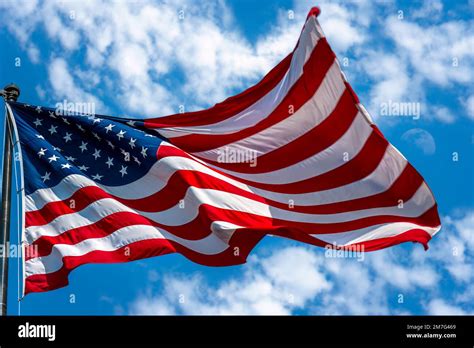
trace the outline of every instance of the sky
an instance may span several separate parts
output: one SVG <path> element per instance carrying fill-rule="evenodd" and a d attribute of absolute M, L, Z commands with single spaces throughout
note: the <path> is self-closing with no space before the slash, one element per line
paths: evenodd
<path fill-rule="evenodd" d="M 177 253 L 123 264 L 84 265 L 70 273 L 70 286 L 46 293 L 33 293 L 18 301 L 18 258 L 10 258 L 8 312 L 12 315 L 236 314 L 343 315 L 474 314 L 474 18 L 474 1 L 301 1 L 271 1 L 231 0 L 194 2 L 190 0 L 155 1 L 20 1 L 0 0 L 0 84 L 15 83 L 21 87 L 20 102 L 51 107 L 64 100 L 95 103 L 97 113 L 118 116 L 151 117 L 206 108 L 253 85 L 293 49 L 309 9 L 317 4 L 321 9 L 319 21 L 349 81 L 378 126 L 392 144 L 396 146 L 424 177 L 436 197 L 443 228 L 432 240 L 428 252 L 419 244 L 408 243 L 366 254 L 359 258 L 329 258 L 323 249 L 276 237 L 266 237 L 254 250 L 245 265 L 215 268 L 194 264 Z M 13 200 L 14 211 L 11 242 L 18 243 L 18 202 L 15 188 Z M 396 110 L 401 105 L 412 106 L 404 115 Z"/>

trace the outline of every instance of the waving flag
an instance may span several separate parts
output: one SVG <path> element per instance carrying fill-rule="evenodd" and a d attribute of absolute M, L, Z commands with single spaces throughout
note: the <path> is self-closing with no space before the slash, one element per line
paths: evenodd
<path fill-rule="evenodd" d="M 318 9 L 313 9 L 309 14 L 295 50 L 253 87 L 207 110 L 144 120 L 104 116 L 61 113 L 57 110 L 16 103 L 9 103 L 20 142 L 24 177 L 25 240 L 27 257 L 24 268 L 26 293 L 50 290 L 67 285 L 70 271 L 85 263 L 122 262 L 177 252 L 202 265 L 219 266 L 243 263 L 254 246 L 268 233 L 323 247 L 329 245 L 339 248 L 359 248 L 369 251 L 408 241 L 427 243 L 440 227 L 435 199 L 421 176 L 385 138 L 373 123 L 345 78 L 317 21 Z"/>

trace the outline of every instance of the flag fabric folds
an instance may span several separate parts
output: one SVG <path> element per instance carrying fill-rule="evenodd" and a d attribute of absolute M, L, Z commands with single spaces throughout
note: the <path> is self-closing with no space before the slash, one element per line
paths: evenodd
<path fill-rule="evenodd" d="M 69 273 L 81 264 L 123 262 L 176 252 L 197 263 L 210 266 L 243 264 L 254 246 L 266 235 L 276 235 L 318 246 L 372 251 L 408 241 L 423 243 L 424 247 L 440 227 L 436 203 L 432 193 L 418 172 L 385 138 L 373 123 L 345 78 L 317 20 L 318 10 L 314 9 L 309 14 L 295 49 L 255 86 L 206 110 L 149 119 L 139 119 L 62 113 L 57 110 L 9 102 L 21 148 L 24 184 L 25 293 L 47 291 L 67 285 Z"/>

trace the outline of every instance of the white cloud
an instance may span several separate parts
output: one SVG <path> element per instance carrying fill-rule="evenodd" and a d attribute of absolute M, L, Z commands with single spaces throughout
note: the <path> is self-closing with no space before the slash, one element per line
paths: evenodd
<path fill-rule="evenodd" d="M 288 18 L 288 13 L 282 11 L 278 14 L 276 22 L 278 24 L 268 33 L 258 40 L 255 45 L 256 55 L 261 60 L 260 64 L 263 71 L 268 71 L 293 50 L 296 44 L 296 41 L 300 34 L 302 26 L 303 26 L 305 17 L 301 15 L 303 11 L 296 12 L 293 19 Z"/>
<path fill-rule="evenodd" d="M 129 43 L 127 44 L 114 46 L 113 52 L 110 58 L 110 65 L 120 74 L 123 81 L 128 81 L 137 78 L 147 78 L 149 64 L 148 60 L 147 53 L 139 44 L 133 43 Z"/>
<path fill-rule="evenodd" d="M 444 89 L 468 86 L 472 84 L 474 76 L 470 68 L 474 62 L 474 51 L 469 48 L 474 46 L 474 33 L 470 22 L 461 20 L 438 23 L 434 15 L 442 10 L 442 5 L 438 2 L 431 2 L 402 19 L 392 15 L 379 22 L 383 36 L 379 36 L 370 38 L 371 46 L 356 51 L 356 80 L 363 81 L 369 76 L 368 109 L 376 120 L 379 113 L 381 103 L 386 103 L 390 100 L 397 102 L 415 102 L 428 106 L 423 112 L 423 118 L 449 124 L 456 120 L 455 114 L 444 105 L 432 105 L 425 92 L 429 88 L 439 88 Z M 413 19 L 429 16 L 431 24 L 417 24 Z M 391 40 L 395 45 L 395 50 L 388 45 Z M 463 102 L 467 109 L 468 102 Z"/>
<path fill-rule="evenodd" d="M 451 305 L 447 303 L 442 299 L 434 299 L 428 304 L 427 308 L 430 315 L 464 315 L 468 314 L 466 312 L 462 310 L 462 308 Z"/>
<path fill-rule="evenodd" d="M 140 112 L 152 116 L 176 112 L 179 105 L 184 104 L 186 110 L 209 106 L 249 86 L 259 79 L 294 48 L 308 10 L 314 4 L 310 2 L 296 2 L 294 6 L 295 18 L 289 18 L 286 10 L 279 10 L 273 27 L 252 44 L 242 35 L 233 18 L 232 11 L 224 1 L 208 2 L 199 5 L 190 0 L 153 2 L 145 0 L 138 6 L 133 2 L 102 1 L 93 3 L 79 1 L 60 3 L 54 1 L 17 3 L 13 6 L 5 6 L 4 17 L 10 30 L 25 45 L 32 40 L 32 33 L 39 28 L 44 28 L 52 43 L 58 43 L 53 49 L 52 57 L 60 57 L 68 63 L 76 61 L 80 47 L 85 54 L 85 60 L 111 89 L 109 94 L 125 112 L 136 113 Z M 324 1 L 321 5 L 324 14 L 321 18 L 330 41 L 336 51 L 343 52 L 364 42 L 369 16 L 366 1 L 357 1 L 347 6 Z M 93 95 L 95 89 L 105 87 L 83 82 L 83 90 Z M 32 59 L 38 61 L 38 52 L 30 48 Z M 176 71 L 181 76 L 179 82 L 174 78 Z"/>
<path fill-rule="evenodd" d="M 429 108 L 430 112 L 427 114 L 440 122 L 449 124 L 454 122 L 456 117 L 452 114 L 451 110 L 446 107 L 441 106 L 437 105 L 432 106 L 434 107 Z"/>
<path fill-rule="evenodd" d="M 301 27 L 302 21 L 291 21 L 281 13 L 271 31 L 252 44 L 241 35 L 230 10 L 223 1 L 209 2 L 201 5 L 189 0 L 154 2 L 145 0 L 138 6 L 133 2 L 102 1 L 93 3 L 76 1 L 63 3 L 52 1 L 38 3 L 24 2 L 3 8 L 3 16 L 10 31 L 26 46 L 29 41 L 33 42 L 32 33 L 39 28 L 44 28 L 53 45 L 51 65 L 56 66 L 55 58 L 59 57 L 68 65 L 77 61 L 80 47 L 85 53 L 86 62 L 90 64 L 90 70 L 99 75 L 111 89 L 108 93 L 121 108 L 130 113 L 140 113 L 144 116 L 157 116 L 177 111 L 179 105 L 184 104 L 187 110 L 211 105 L 257 81 L 281 59 L 290 52 L 296 43 Z M 91 95 L 101 87 L 83 80 L 82 89 Z M 31 59 L 37 61 L 39 53 L 29 46 Z M 179 81 L 174 80 L 176 71 L 181 76 Z M 57 90 L 57 83 L 51 87 Z M 68 91 L 73 91 L 70 85 Z"/>
<path fill-rule="evenodd" d="M 444 248 L 435 253 L 430 254 L 430 258 L 442 263 L 444 268 L 456 282 L 468 284 L 474 280 L 474 252 L 474 210 L 469 210 L 459 216 L 447 216 L 442 219 L 443 225 L 443 232 L 438 235 L 439 243 L 443 243 Z"/>
<path fill-rule="evenodd" d="M 36 85 L 35 90 L 39 98 L 42 100 L 45 98 L 46 93 L 44 89 L 40 85 Z"/>
<path fill-rule="evenodd" d="M 295 19 L 289 19 L 286 10 L 280 11 L 271 30 L 252 44 L 241 35 L 233 19 L 232 11 L 222 2 L 212 2 L 200 7 L 190 1 L 182 0 L 177 2 L 165 1 L 158 3 L 143 1 L 138 8 L 132 3 L 111 1 L 58 3 L 50 1 L 5 7 L 4 16 L 8 28 L 23 44 L 33 62 L 39 62 L 40 53 L 31 37 L 36 28 L 43 27 L 51 39 L 59 44 L 53 51 L 52 57 L 60 57 L 68 63 L 74 61 L 79 48 L 84 48 L 85 58 L 94 72 L 112 83 L 110 93 L 117 104 L 127 112 L 156 116 L 177 111 L 179 105 L 184 104 L 187 110 L 209 106 L 252 84 L 293 49 L 308 9 L 315 4 L 307 1 L 296 1 L 294 5 Z M 450 82 L 465 83 L 472 78 L 469 66 L 473 56 L 469 48 L 474 39 L 473 35 L 459 35 L 464 31 L 469 33 L 467 24 L 461 21 L 423 28 L 416 23 L 391 17 L 385 23 L 388 37 L 393 39 L 398 47 L 397 55 L 377 49 L 359 49 L 371 38 L 368 29 L 375 20 L 371 8 L 366 1 L 344 2 L 323 2 L 319 4 L 323 13 L 319 18 L 330 43 L 342 59 L 350 49 L 356 48 L 364 74 L 374 81 L 371 89 L 369 110 L 377 117 L 380 104 L 390 99 L 397 101 L 412 100 L 423 101 L 425 97 L 422 89 L 424 79 L 442 85 Z M 432 114 L 442 122 L 452 122 L 454 117 L 446 108 L 439 108 Z M 96 95 L 95 90 L 105 86 L 83 81 L 83 91 Z M 182 81 L 173 81 L 174 72 L 179 72 Z M 418 64 L 426 59 L 430 59 L 430 64 Z M 441 44 L 446 50 L 433 49 Z M 453 66 L 454 58 L 458 66 Z"/>
<path fill-rule="evenodd" d="M 439 19 L 443 12 L 443 3 L 439 0 L 433 0 L 427 1 L 422 3 L 421 7 L 414 9 L 412 12 L 411 10 L 409 15 L 410 19 L 416 19 L 420 18 L 433 20 L 434 19 Z"/>
<path fill-rule="evenodd" d="M 53 11 L 55 10 L 50 8 L 51 3 L 47 3 L 43 9 L 44 13 L 41 15 L 48 16 L 47 18 L 44 18 L 44 24 L 47 32 L 50 37 L 59 41 L 62 47 L 67 50 L 77 50 L 79 47 L 79 37 L 78 33 L 68 27 L 66 22 L 61 19 L 62 18 Z"/>
<path fill-rule="evenodd" d="M 32 63 L 37 64 L 40 62 L 40 52 L 37 47 L 33 44 L 29 44 L 27 47 L 27 51 L 28 57 Z"/>
<path fill-rule="evenodd" d="M 473 94 L 468 97 L 467 97 L 465 101 L 462 102 L 466 110 L 466 114 L 469 115 L 467 116 L 473 120 L 474 120 L 474 94 Z"/>
<path fill-rule="evenodd" d="M 387 300 L 387 296 L 384 295 L 385 289 L 385 282 L 377 277 L 368 266 L 366 262 L 370 259 L 366 257 L 364 262 L 360 262 L 344 259 L 323 259 L 322 261 L 327 269 L 332 286 L 332 290 L 326 292 L 321 296 L 312 301 L 314 308 L 310 314 L 327 315 L 359 315 L 388 314 L 389 310 Z"/>
<path fill-rule="evenodd" d="M 208 103 L 212 100 L 216 102 L 226 97 L 233 88 L 240 87 L 245 87 L 245 83 L 258 78 L 269 65 L 265 61 L 265 57 L 259 57 L 251 46 L 243 39 L 231 31 L 223 31 L 216 23 L 208 22 L 196 23 L 185 21 L 182 26 L 187 38 L 180 38 L 179 47 L 176 52 L 176 56 L 186 76 L 186 83 L 183 90 L 189 94 L 193 93 L 197 103 Z"/>
<path fill-rule="evenodd" d="M 473 73 L 470 67 L 474 59 L 474 52 L 472 48 L 474 45 L 474 33 L 470 24 L 466 21 L 448 21 L 438 25 L 423 26 L 405 19 L 401 20 L 392 16 L 387 19 L 386 24 L 387 33 L 394 41 L 398 45 L 398 50 L 404 54 L 411 63 L 411 67 L 426 80 L 441 86 L 446 86 L 452 83 L 470 84 L 473 80 Z"/>
<path fill-rule="evenodd" d="M 202 277 L 195 275 L 191 277 L 177 276 L 166 276 L 163 282 L 165 290 L 156 296 L 149 292 L 139 297 L 131 306 L 131 313 L 138 314 L 290 314 L 293 309 L 303 307 L 307 301 L 323 291 L 329 290 L 330 286 L 322 274 L 320 259 L 313 253 L 303 248 L 297 247 L 288 247 L 263 258 L 252 256 L 241 279 L 230 279 L 219 284 L 215 287 L 208 285 Z"/>
<path fill-rule="evenodd" d="M 367 28 L 374 20 L 371 7 L 370 2 L 363 0 L 347 1 L 321 0 L 316 3 L 311 0 L 294 1 L 295 11 L 306 16 L 307 10 L 316 5 L 321 9 L 321 14 L 318 18 L 329 43 L 337 54 L 345 56 L 348 50 L 359 47 L 366 42 L 368 35 Z"/>
<path fill-rule="evenodd" d="M 367 50 L 361 59 L 360 65 L 362 69 L 362 73 L 373 81 L 368 95 L 370 102 L 368 108 L 375 120 L 380 119 L 381 106 L 390 102 L 400 103 L 413 102 L 419 103 L 424 100 L 424 93 L 421 87 L 421 82 L 419 78 L 410 76 L 406 62 L 400 56 L 380 50 Z"/>
<path fill-rule="evenodd" d="M 331 46 L 338 52 L 343 52 L 349 49 L 351 47 L 363 43 L 365 39 L 365 35 L 359 25 L 357 25 L 357 14 L 351 11 L 351 10 L 340 4 L 334 3 L 323 3 L 320 10 L 324 11 L 324 16 L 320 17 L 321 24 Z"/>
<path fill-rule="evenodd" d="M 397 254 L 390 250 L 387 251 L 376 253 L 370 260 L 375 271 L 378 277 L 381 277 L 385 282 L 394 286 L 402 290 L 412 290 L 417 287 L 422 288 L 428 288 L 435 285 L 438 279 L 438 276 L 433 268 L 428 265 L 410 265 L 400 260 Z"/>
<path fill-rule="evenodd" d="M 460 219 L 450 220 L 454 225 L 460 236 L 466 245 L 470 250 L 474 250 L 474 212 L 470 211 L 461 218 Z"/>
<path fill-rule="evenodd" d="M 54 58 L 48 68 L 49 77 L 49 81 L 52 87 L 55 97 L 62 101 L 63 98 L 73 102 L 90 103 L 95 103 L 96 107 L 96 110 L 102 107 L 102 103 L 94 96 L 84 91 L 78 87 L 79 83 L 74 78 L 68 69 L 67 62 L 61 58 Z"/>

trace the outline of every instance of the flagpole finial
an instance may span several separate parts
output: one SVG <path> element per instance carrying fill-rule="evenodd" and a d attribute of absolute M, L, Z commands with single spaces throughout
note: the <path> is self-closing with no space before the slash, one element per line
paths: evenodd
<path fill-rule="evenodd" d="M 5 101 L 12 101 L 16 102 L 20 94 L 20 90 L 18 86 L 12 83 L 6 86 L 0 91 L 0 95 L 4 98 Z"/>

